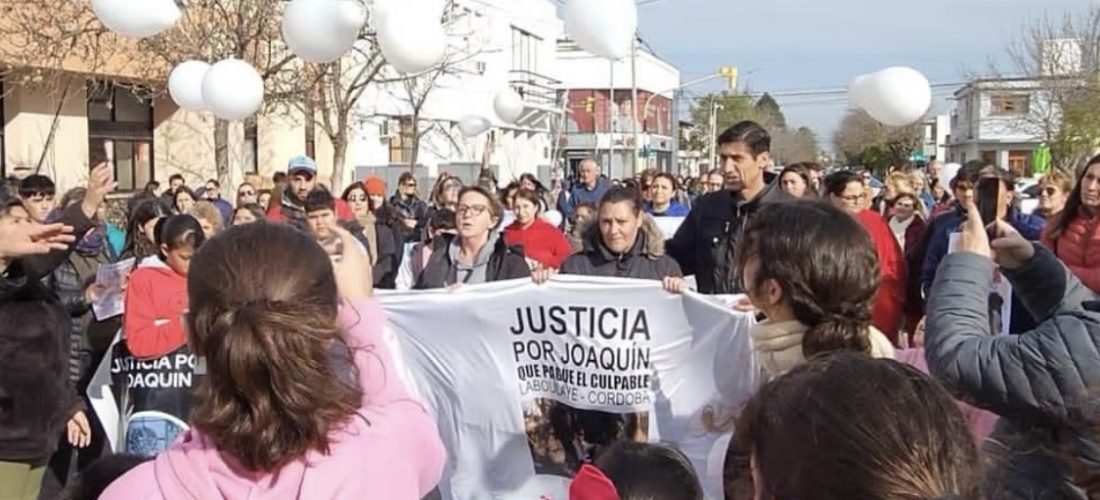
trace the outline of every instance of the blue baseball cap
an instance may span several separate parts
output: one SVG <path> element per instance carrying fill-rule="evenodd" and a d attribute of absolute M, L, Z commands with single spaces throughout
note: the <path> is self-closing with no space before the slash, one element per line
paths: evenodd
<path fill-rule="evenodd" d="M 316 175 L 317 171 L 317 167 L 316 163 L 311 157 L 300 155 L 292 158 L 288 163 L 287 170 L 289 176 L 299 172 L 307 172 L 311 175 Z"/>

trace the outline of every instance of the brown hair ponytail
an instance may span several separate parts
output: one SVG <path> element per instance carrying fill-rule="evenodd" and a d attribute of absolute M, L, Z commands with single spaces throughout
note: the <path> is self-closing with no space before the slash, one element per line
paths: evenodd
<path fill-rule="evenodd" d="M 288 227 L 261 223 L 235 227 L 207 243 L 194 258 L 188 285 L 191 311 L 187 319 L 192 350 L 206 362 L 207 375 L 197 390 L 198 402 L 191 415 L 191 423 L 250 471 L 272 471 L 312 450 L 328 453 L 330 433 L 342 425 L 361 406 L 362 396 L 337 317 L 337 291 L 331 263 L 322 248 L 303 234 Z"/>

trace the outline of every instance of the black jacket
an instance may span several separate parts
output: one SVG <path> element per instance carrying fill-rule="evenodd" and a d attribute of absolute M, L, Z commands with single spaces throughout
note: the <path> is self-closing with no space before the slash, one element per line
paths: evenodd
<path fill-rule="evenodd" d="M 397 238 L 393 229 L 388 225 L 380 221 L 374 223 L 376 239 L 376 246 L 373 250 L 377 252 L 375 263 L 372 267 L 373 286 L 378 289 L 394 289 L 396 276 L 400 263 L 400 256 L 397 247 Z M 339 224 L 353 234 L 368 250 L 371 246 L 365 235 L 362 223 L 355 221 L 343 221 Z"/>
<path fill-rule="evenodd" d="M 697 200 L 689 214 L 672 239 L 666 242 L 666 252 L 677 261 L 685 275 L 695 275 L 699 292 L 707 294 L 728 294 L 741 292 L 740 279 L 736 276 L 734 254 L 740 236 L 751 217 L 765 204 L 789 199 L 788 195 L 780 189 L 777 182 L 771 182 L 753 199 L 745 201 L 739 200 L 735 192 L 725 190 L 705 195 Z"/>
<path fill-rule="evenodd" d="M 530 277 L 530 271 L 521 248 L 511 247 L 505 243 L 502 235 L 497 240 L 493 251 L 487 264 L 486 282 L 491 282 Z M 413 289 L 426 289 L 443 288 L 453 284 L 447 281 L 454 273 L 454 264 L 450 258 L 448 249 L 455 235 L 444 235 L 434 241 L 431 255 L 424 269 L 420 274 Z"/>
<path fill-rule="evenodd" d="M 603 244 L 598 223 L 591 223 L 584 230 L 583 247 L 582 251 L 567 258 L 562 265 L 561 273 L 592 276 L 661 280 L 666 277 L 683 277 L 682 273 L 677 262 L 665 253 L 662 233 L 650 216 L 643 214 L 643 222 L 634 246 L 624 254 L 615 254 Z"/>
<path fill-rule="evenodd" d="M 121 326 L 121 317 L 112 318 L 102 322 L 95 320 L 90 303 L 85 302 L 85 291 L 95 280 L 99 265 L 110 263 L 105 242 L 103 249 L 96 255 L 82 255 L 75 251 L 53 271 L 51 278 L 51 288 L 57 295 L 60 302 L 69 314 L 71 324 L 70 339 L 69 375 L 71 380 L 76 383 L 86 376 L 88 371 L 97 365 Z"/>
<path fill-rule="evenodd" d="M 405 235 L 403 238 L 406 242 L 418 241 L 428 221 L 428 206 L 426 202 L 417 198 L 405 199 L 398 192 L 390 198 L 390 204 L 395 210 L 399 212 L 402 218 L 411 218 L 416 219 L 417 223 L 415 228 L 404 231 Z"/>
<path fill-rule="evenodd" d="M 47 459 L 53 451 L 70 417 L 83 405 L 69 378 L 68 366 L 71 325 L 69 315 L 54 292 L 44 285 L 43 280 L 64 261 L 75 246 L 75 241 L 68 250 L 14 260 L 0 278 L 0 353 L 0 461 L 38 462 Z M 59 221 L 74 227 L 74 234 L 85 234 L 94 224 L 82 211 L 80 204 L 73 204 Z"/>
<path fill-rule="evenodd" d="M 925 349 L 930 372 L 964 400 L 1001 416 L 986 446 L 993 457 L 985 494 L 996 499 L 1064 498 L 1083 499 L 1087 497 L 1074 483 L 1067 457 L 1091 477 L 1100 474 L 1100 417 L 1096 410 L 1100 384 L 1100 304 L 1091 301 L 1096 298 L 1046 249 L 1036 244 L 1035 256 L 1020 269 L 1003 271 L 1014 287 L 1013 292 L 1041 323 L 1034 329 L 1017 335 L 992 336 L 988 319 L 987 302 L 993 267 L 989 259 L 961 251 L 945 256 L 937 272 L 929 295 Z"/>

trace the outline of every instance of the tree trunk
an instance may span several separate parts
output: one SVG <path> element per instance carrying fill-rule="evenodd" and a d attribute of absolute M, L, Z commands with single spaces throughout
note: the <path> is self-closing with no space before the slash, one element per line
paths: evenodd
<path fill-rule="evenodd" d="M 228 134 L 229 124 L 226 120 L 215 119 L 214 135 L 215 161 L 218 181 L 223 186 L 229 186 L 231 182 L 229 175 L 229 141 Z"/>
<path fill-rule="evenodd" d="M 409 171 L 414 173 L 418 159 L 420 146 L 419 119 L 419 111 L 415 111 L 412 116 L 411 121 L 411 131 L 412 143 L 409 158 Z"/>
<path fill-rule="evenodd" d="M 46 141 L 43 147 L 42 152 L 36 164 L 34 171 L 35 174 L 40 174 L 46 160 L 47 156 L 51 151 L 55 140 L 60 121 L 60 116 L 69 93 L 70 84 L 67 80 L 62 83 L 65 85 L 59 98 L 54 112 Z M 50 176 L 56 179 L 56 171 Z M 93 168 L 97 165 L 89 165 L 89 168 Z"/>
<path fill-rule="evenodd" d="M 348 142 L 346 129 L 342 129 L 332 141 L 333 151 L 333 170 L 331 182 L 331 188 L 333 193 L 339 193 L 343 187 L 345 163 L 346 163 L 346 154 L 348 146 Z"/>

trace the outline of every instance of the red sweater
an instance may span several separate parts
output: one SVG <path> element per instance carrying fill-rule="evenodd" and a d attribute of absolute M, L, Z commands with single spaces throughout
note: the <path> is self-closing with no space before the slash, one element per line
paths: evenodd
<path fill-rule="evenodd" d="M 898 330 L 902 323 L 905 300 L 905 286 L 907 274 L 905 258 L 898 243 L 885 219 L 876 212 L 865 210 L 858 214 L 857 218 L 871 237 L 876 249 L 882 275 L 882 283 L 872 311 L 872 324 L 886 335 L 898 347 Z"/>
<path fill-rule="evenodd" d="M 158 265 L 139 268 L 131 274 L 127 285 L 123 323 L 126 345 L 134 357 L 142 359 L 153 359 L 170 353 L 186 344 L 186 337 L 182 325 L 182 315 L 188 307 L 186 278 L 158 261 Z"/>
<path fill-rule="evenodd" d="M 518 220 L 505 228 L 504 233 L 505 242 L 510 245 L 523 247 L 525 256 L 549 268 L 558 269 L 561 265 L 572 253 L 572 247 L 561 231 L 545 221 L 537 218 L 532 225 L 524 229 Z"/>

